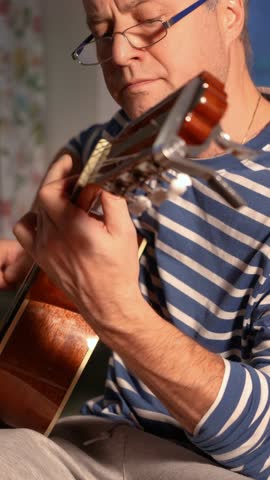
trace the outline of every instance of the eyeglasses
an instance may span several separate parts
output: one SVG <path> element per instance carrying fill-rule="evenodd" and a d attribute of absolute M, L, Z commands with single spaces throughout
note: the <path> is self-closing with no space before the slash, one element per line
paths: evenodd
<path fill-rule="evenodd" d="M 112 36 L 96 37 L 92 34 L 87 37 L 71 54 L 73 59 L 78 61 L 80 64 L 92 66 L 102 64 L 112 59 L 112 51 L 113 41 L 116 34 L 120 34 L 127 40 L 131 47 L 139 50 L 151 47 L 166 37 L 169 28 L 181 20 L 207 1 L 208 0 L 199 0 L 194 3 L 171 18 L 167 21 L 158 20 L 156 19 L 152 20 L 150 19 L 132 26 L 121 32 L 114 32 Z"/>

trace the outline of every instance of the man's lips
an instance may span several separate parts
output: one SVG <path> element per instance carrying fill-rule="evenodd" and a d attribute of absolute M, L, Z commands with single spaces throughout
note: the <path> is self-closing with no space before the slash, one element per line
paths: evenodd
<path fill-rule="evenodd" d="M 149 84 L 154 82 L 158 80 L 156 79 L 138 79 L 128 83 L 122 88 L 122 92 L 130 90 L 136 90 L 148 85 Z"/>

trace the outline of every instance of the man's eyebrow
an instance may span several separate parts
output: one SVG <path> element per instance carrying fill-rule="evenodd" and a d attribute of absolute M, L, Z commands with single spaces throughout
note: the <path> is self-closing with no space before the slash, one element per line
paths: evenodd
<path fill-rule="evenodd" d="M 148 2 L 152 0 L 130 0 L 129 2 L 124 5 L 121 9 L 124 13 L 135 8 L 140 5 L 146 3 L 150 3 Z M 92 23 L 99 23 L 107 19 L 101 14 L 99 14 L 98 11 L 93 11 L 90 13 L 92 14 L 87 16 L 87 23 L 88 25 Z"/>

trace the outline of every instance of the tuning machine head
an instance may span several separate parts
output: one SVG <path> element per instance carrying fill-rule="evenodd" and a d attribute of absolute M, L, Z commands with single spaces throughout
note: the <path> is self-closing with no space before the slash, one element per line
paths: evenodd
<path fill-rule="evenodd" d="M 133 197 L 128 198 L 129 209 L 132 214 L 139 216 L 145 211 L 153 207 L 160 207 L 162 203 L 168 200 L 174 201 L 180 196 L 184 195 L 188 187 L 192 185 L 192 181 L 190 176 L 186 174 L 181 173 L 172 175 L 163 174 L 160 178 L 164 183 L 165 180 L 168 184 L 165 188 L 158 183 L 155 188 L 151 188 L 147 183 L 144 188 L 145 195 L 131 196 Z"/>

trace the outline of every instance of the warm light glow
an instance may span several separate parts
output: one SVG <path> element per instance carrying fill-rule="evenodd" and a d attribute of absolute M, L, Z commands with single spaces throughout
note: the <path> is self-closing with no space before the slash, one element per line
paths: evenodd
<path fill-rule="evenodd" d="M 88 349 L 92 351 L 93 351 L 96 345 L 98 340 L 97 337 L 89 337 L 89 339 L 88 337 L 86 341 L 87 343 Z"/>

